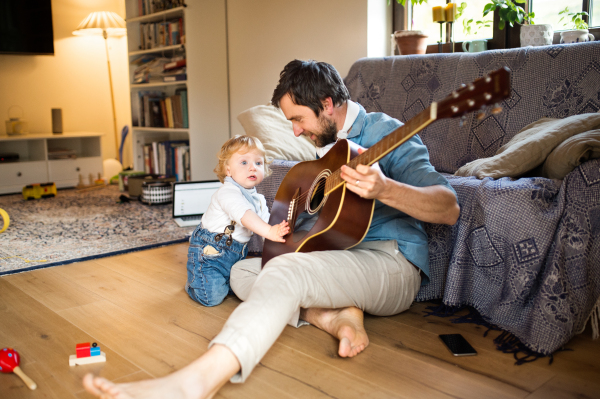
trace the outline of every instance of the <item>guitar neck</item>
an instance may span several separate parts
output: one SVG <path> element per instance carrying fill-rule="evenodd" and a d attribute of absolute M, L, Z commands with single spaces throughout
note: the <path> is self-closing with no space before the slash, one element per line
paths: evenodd
<path fill-rule="evenodd" d="M 373 164 L 402 144 L 437 119 L 437 103 L 433 102 L 431 106 L 421 112 L 402 126 L 395 130 L 361 154 L 355 157 L 346 165 L 354 169 L 360 164 L 369 166 Z M 341 186 L 345 181 L 341 178 L 341 169 L 338 169 L 326 179 L 325 191 L 325 195 L 329 194 L 334 190 Z"/>

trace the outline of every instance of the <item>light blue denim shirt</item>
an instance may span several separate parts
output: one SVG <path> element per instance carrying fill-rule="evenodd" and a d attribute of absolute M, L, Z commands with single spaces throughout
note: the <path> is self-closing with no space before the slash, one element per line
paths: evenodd
<path fill-rule="evenodd" d="M 394 208 L 388 206 L 377 200 L 371 226 L 364 240 L 369 241 L 396 239 L 400 251 L 409 261 L 422 270 L 425 275 L 422 285 L 429 282 L 429 264 L 428 239 L 424 227 L 424 223 Z M 436 171 L 429 161 L 428 151 L 417 134 L 378 161 L 384 175 L 397 181 L 419 187 L 441 185 L 448 188 L 455 193 L 446 178 Z M 364 147 L 369 148 L 403 124 L 383 113 L 367 113 L 361 105 L 360 111 L 348 135 L 348 139 Z"/>

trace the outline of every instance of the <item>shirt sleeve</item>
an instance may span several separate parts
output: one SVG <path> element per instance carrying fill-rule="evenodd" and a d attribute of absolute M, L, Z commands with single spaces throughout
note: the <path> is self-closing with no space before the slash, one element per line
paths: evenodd
<path fill-rule="evenodd" d="M 217 198 L 223 212 L 227 214 L 232 220 L 241 225 L 241 218 L 243 217 L 247 210 L 253 210 L 252 206 L 246 199 L 237 187 L 233 186 L 229 187 L 224 185 L 218 192 L 218 198 Z"/>

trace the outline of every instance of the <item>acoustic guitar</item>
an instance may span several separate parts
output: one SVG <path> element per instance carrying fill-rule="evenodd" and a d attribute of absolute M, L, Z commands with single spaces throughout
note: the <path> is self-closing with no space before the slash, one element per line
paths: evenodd
<path fill-rule="evenodd" d="M 263 250 L 262 266 L 276 256 L 292 252 L 305 252 L 340 249 L 348 249 L 360 243 L 367 234 L 373 215 L 375 200 L 363 198 L 347 189 L 345 182 L 341 177 L 341 166 L 346 165 L 354 169 L 360 164 L 369 166 L 376 162 L 437 119 L 460 117 L 469 112 L 495 104 L 510 96 L 510 71 L 503 67 L 453 92 L 440 102 L 434 102 L 426 109 L 362 153 L 358 153 L 359 146 L 351 141 L 344 139 L 338 140 L 325 156 L 317 160 L 301 162 L 291 168 L 281 183 L 274 200 L 269 223 L 274 225 L 284 220 L 288 221 L 291 231 L 285 237 L 285 243 L 273 242 L 265 238 Z M 307 230 L 297 226 L 296 222 L 311 218 L 317 221 Z M 492 113 L 501 112 L 500 106 L 494 106 Z"/>

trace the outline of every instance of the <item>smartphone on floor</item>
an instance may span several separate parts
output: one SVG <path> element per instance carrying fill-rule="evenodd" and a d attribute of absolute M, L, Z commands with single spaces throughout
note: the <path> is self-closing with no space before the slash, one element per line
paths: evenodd
<path fill-rule="evenodd" d="M 441 334 L 439 336 L 446 346 L 451 352 L 455 356 L 470 356 L 478 354 L 476 351 L 461 334 Z"/>

